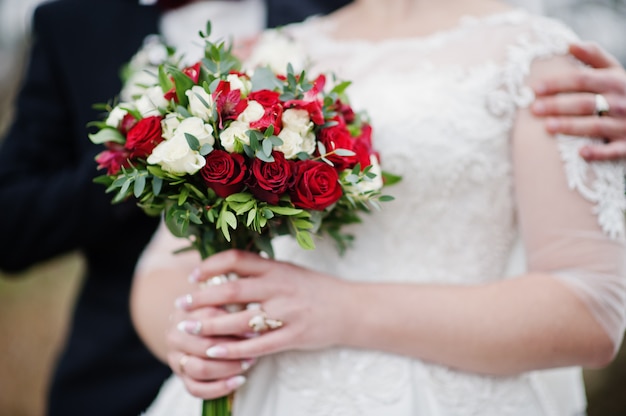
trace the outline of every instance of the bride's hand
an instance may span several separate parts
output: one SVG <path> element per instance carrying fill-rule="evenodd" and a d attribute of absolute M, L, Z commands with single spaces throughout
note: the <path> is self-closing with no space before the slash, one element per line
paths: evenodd
<path fill-rule="evenodd" d="M 201 322 L 209 322 L 229 313 L 220 308 L 212 307 L 206 307 L 188 311 L 180 309 L 171 316 L 172 325 L 167 334 L 167 342 L 169 349 L 167 356 L 169 367 L 181 378 L 190 394 L 203 399 L 211 399 L 224 396 L 241 386 L 245 381 L 245 373 L 254 363 L 255 359 L 226 360 L 209 358 L 206 354 L 207 349 L 219 344 L 232 342 L 242 337 L 221 335 L 217 336 L 199 336 Z"/>
<path fill-rule="evenodd" d="M 607 143 L 581 148 L 581 155 L 588 160 L 605 160 L 626 158 L 626 71 L 616 59 L 597 45 L 590 43 L 580 43 L 569 46 L 571 55 L 588 65 L 565 74 L 560 73 L 552 78 L 542 80 L 541 84 L 533 86 L 537 97 L 531 108 L 535 115 L 546 118 L 546 129 L 552 134 L 562 134 L 593 137 L 604 139 Z M 596 94 L 602 94 L 609 106 L 609 110 L 605 117 L 596 116 Z"/>
<path fill-rule="evenodd" d="M 342 343 L 343 337 L 348 336 L 347 311 L 354 310 L 350 283 L 287 263 L 266 259 L 251 253 L 233 250 L 214 255 L 204 261 L 195 274 L 197 281 L 205 281 L 214 276 L 232 272 L 236 273 L 243 278 L 178 299 L 178 305 L 188 311 L 193 311 L 209 306 L 215 306 L 237 303 L 253 306 L 239 312 L 203 319 L 198 327 L 200 336 L 211 336 L 249 332 L 255 335 L 240 341 L 225 340 L 215 343 L 204 350 L 205 356 L 213 358 L 239 359 L 262 356 L 280 351 L 296 349 L 316 349 Z"/>

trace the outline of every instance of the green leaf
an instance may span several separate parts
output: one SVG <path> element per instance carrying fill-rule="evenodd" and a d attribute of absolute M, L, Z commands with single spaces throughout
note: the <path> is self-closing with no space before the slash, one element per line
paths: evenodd
<path fill-rule="evenodd" d="M 164 65 L 160 65 L 158 69 L 158 76 L 159 84 L 161 88 L 164 92 L 168 92 L 174 85 L 167 73 L 166 73 Z"/>
<path fill-rule="evenodd" d="M 208 143 L 207 143 L 203 145 L 202 145 L 199 151 L 200 155 L 205 156 L 212 152 L 214 149 L 212 145 Z"/>
<path fill-rule="evenodd" d="M 335 86 L 331 91 L 331 93 L 342 94 L 344 93 L 347 88 L 351 85 L 351 81 L 343 81 Z"/>
<path fill-rule="evenodd" d="M 274 206 L 268 205 L 267 208 L 268 209 L 274 213 L 278 214 L 279 215 L 290 216 L 297 215 L 303 212 L 303 211 L 304 210 L 295 208 L 287 207 Z"/>
<path fill-rule="evenodd" d="M 282 139 L 277 136 L 271 135 L 273 136 L 269 136 L 266 140 L 269 140 L 275 148 L 276 147 L 280 146 L 284 143 Z"/>
<path fill-rule="evenodd" d="M 247 212 L 251 209 L 255 207 L 256 204 L 256 200 L 252 200 L 245 203 L 244 203 L 237 207 L 232 207 L 234 208 L 237 215 L 242 215 Z"/>
<path fill-rule="evenodd" d="M 273 148 L 272 143 L 271 141 L 266 139 L 267 140 L 263 140 L 262 145 L 263 152 L 267 157 L 271 157 Z"/>
<path fill-rule="evenodd" d="M 237 193 L 229 195 L 226 199 L 226 201 L 231 202 L 233 202 L 244 203 L 254 199 L 253 195 L 249 193 L 241 192 L 243 193 Z"/>
<path fill-rule="evenodd" d="M 223 221 L 227 223 L 232 229 L 236 229 L 237 227 L 237 219 L 235 215 L 235 214 L 230 211 L 224 210 L 221 215 Z"/>
<path fill-rule="evenodd" d="M 296 239 L 301 248 L 305 249 L 306 250 L 311 250 L 315 249 L 315 244 L 312 237 L 310 233 L 306 231 L 302 232 L 300 232 L 296 234 Z"/>
<path fill-rule="evenodd" d="M 116 129 L 109 127 L 98 131 L 97 133 L 88 135 L 89 139 L 95 144 L 103 144 L 108 142 L 112 142 L 116 143 L 125 144 L 126 140 L 124 136 Z"/>
<path fill-rule="evenodd" d="M 184 133 L 186 139 L 188 144 L 191 149 L 191 150 L 198 151 L 200 148 L 200 143 L 198 139 L 193 135 L 189 133 Z"/>
<path fill-rule="evenodd" d="M 346 149 L 339 148 L 334 151 L 336 155 L 340 156 L 347 157 L 355 156 L 356 154 L 355 152 L 350 150 Z"/>
<path fill-rule="evenodd" d="M 139 198 L 143 192 L 145 188 L 146 183 L 146 179 L 145 175 L 139 174 L 139 176 L 138 174 L 134 183 L 134 197 Z"/>
<path fill-rule="evenodd" d="M 276 76 L 272 70 L 268 67 L 261 67 L 255 69 L 254 73 L 251 78 L 252 92 L 263 90 L 272 90 L 277 89 L 282 87 L 282 82 L 276 78 Z"/>
<path fill-rule="evenodd" d="M 395 184 L 401 181 L 402 177 L 397 175 L 392 174 L 388 172 L 383 171 L 382 173 L 383 181 L 385 185 L 386 186 L 390 186 Z"/>
<path fill-rule="evenodd" d="M 174 79 L 176 91 L 176 95 L 178 99 L 179 104 L 186 108 L 189 102 L 185 92 L 193 87 L 194 84 L 192 80 L 180 70 L 174 67 L 168 68 L 168 69 Z"/>
<path fill-rule="evenodd" d="M 181 192 L 178 197 L 178 205 L 181 206 L 185 203 L 189 195 L 189 190 L 187 187 L 183 187 L 181 190 Z"/>
<path fill-rule="evenodd" d="M 157 196 L 160 194 L 162 188 L 163 182 L 161 178 L 157 176 L 153 176 L 152 179 L 152 190 L 154 195 Z"/>
<path fill-rule="evenodd" d="M 255 207 L 248 212 L 247 222 L 246 220 L 246 226 L 249 227 L 255 219 L 255 218 L 257 214 L 257 210 Z"/>
<path fill-rule="evenodd" d="M 269 163 L 271 163 L 275 161 L 275 159 L 270 155 L 271 156 L 266 155 L 263 151 L 258 151 L 255 153 L 255 157 L 256 157 L 264 162 Z"/>
<path fill-rule="evenodd" d="M 389 202 L 394 200 L 396 199 L 392 196 L 388 195 L 383 195 L 378 198 L 380 202 Z"/>

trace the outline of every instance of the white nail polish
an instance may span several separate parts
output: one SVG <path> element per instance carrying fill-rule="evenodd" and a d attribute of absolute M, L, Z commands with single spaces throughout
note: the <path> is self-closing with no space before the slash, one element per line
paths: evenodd
<path fill-rule="evenodd" d="M 248 359 L 250 360 L 245 360 L 241 361 L 241 367 L 242 371 L 246 371 L 252 367 L 256 362 L 256 359 Z"/>
<path fill-rule="evenodd" d="M 246 377 L 244 376 L 239 375 L 231 378 L 226 381 L 226 384 L 229 389 L 235 389 L 243 385 L 246 381 Z"/>
<path fill-rule="evenodd" d="M 224 346 L 217 345 L 210 348 L 206 351 L 207 356 L 211 358 L 222 358 L 226 357 L 228 351 L 227 350 Z"/>

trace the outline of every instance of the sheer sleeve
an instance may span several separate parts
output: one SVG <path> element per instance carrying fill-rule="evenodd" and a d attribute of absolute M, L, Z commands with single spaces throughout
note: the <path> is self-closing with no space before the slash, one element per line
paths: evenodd
<path fill-rule="evenodd" d="M 590 142 L 588 138 L 570 137 L 551 137 L 546 134 L 542 122 L 534 118 L 524 107 L 519 112 L 515 124 L 513 142 L 514 184 L 518 207 L 518 216 L 529 271 L 546 273 L 561 282 L 578 296 L 612 340 L 617 350 L 621 342 L 626 322 L 626 296 L 624 212 L 625 205 L 624 164 L 615 162 L 585 162 L 579 155 L 579 149 Z M 563 56 L 535 62 L 532 66 L 529 77 L 531 81 L 549 73 L 562 73 L 574 64 Z"/>

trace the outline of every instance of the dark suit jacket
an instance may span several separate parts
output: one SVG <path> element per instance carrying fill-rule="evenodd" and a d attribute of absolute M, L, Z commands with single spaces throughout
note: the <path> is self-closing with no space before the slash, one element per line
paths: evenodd
<path fill-rule="evenodd" d="M 119 92 L 121 85 L 118 75 L 121 67 L 138 49 L 146 35 L 157 31 L 158 11 L 153 7 L 139 6 L 136 0 L 63 0 L 41 5 L 35 12 L 33 23 L 34 40 L 28 68 L 16 104 L 15 120 L 0 147 L 0 270 L 20 271 L 36 263 L 77 249 L 84 254 L 87 264 L 87 275 L 73 315 L 69 337 L 55 371 L 49 398 L 49 415 L 62 416 L 136 416 L 147 407 L 170 372 L 146 350 L 133 329 L 128 308 L 130 283 L 135 263 L 157 225 L 157 219 L 148 217 L 132 204 L 110 205 L 111 196 L 104 193 L 104 188 L 91 181 L 97 174 L 94 156 L 103 148 L 93 145 L 87 138 L 87 123 L 100 117 L 91 105 L 108 101 Z M 274 25 L 300 20 L 311 14 L 328 12 L 346 1 L 328 0 L 269 0 L 269 24 Z"/>

